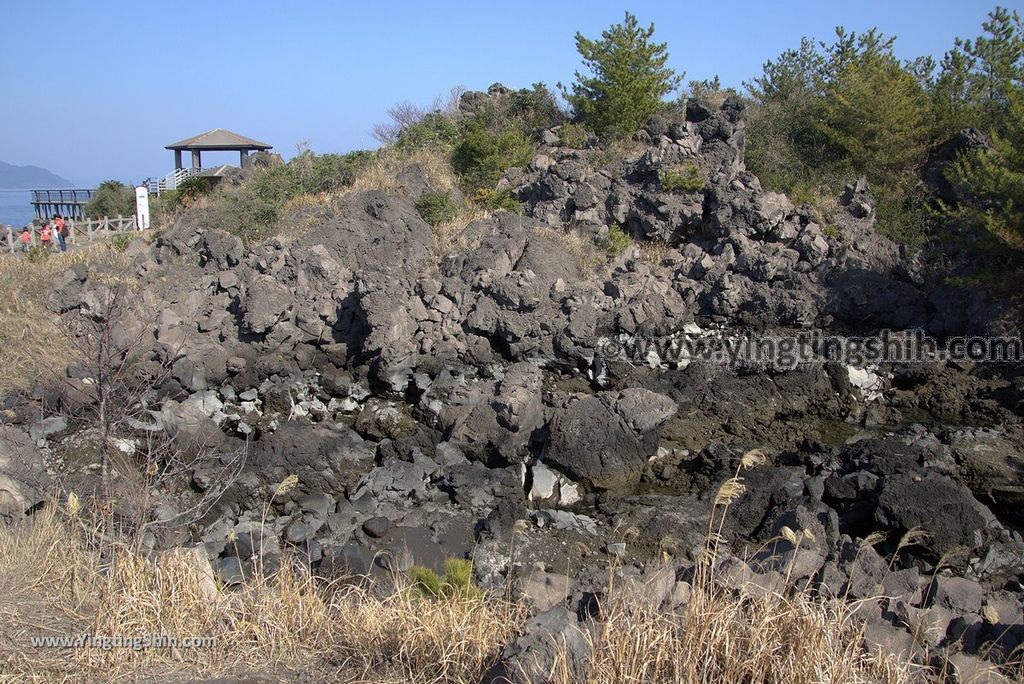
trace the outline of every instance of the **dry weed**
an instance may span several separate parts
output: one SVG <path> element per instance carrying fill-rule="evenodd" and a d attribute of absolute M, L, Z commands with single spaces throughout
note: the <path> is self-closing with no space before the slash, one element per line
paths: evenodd
<path fill-rule="evenodd" d="M 420 167 L 428 184 L 437 191 L 446 192 L 457 187 L 457 179 L 446 155 L 440 150 L 428 148 L 418 150 L 410 155 L 401 153 L 391 148 L 384 148 L 377 153 L 373 161 L 360 171 L 351 186 L 342 192 L 348 193 L 369 190 L 383 190 L 394 191 L 399 189 L 401 185 L 397 177 L 399 171 L 414 163 Z"/>
<path fill-rule="evenodd" d="M 850 607 L 840 600 L 820 600 L 803 591 L 787 597 L 767 593 L 744 595 L 722 589 L 713 584 L 694 586 L 689 602 L 677 612 L 658 609 L 641 590 L 618 589 L 603 607 L 604 624 L 600 636 L 594 639 L 594 657 L 583 680 L 596 683 L 641 682 L 769 682 L 773 683 L 812 682 L 856 683 L 867 682 L 903 683 L 913 681 L 914 667 L 895 656 L 883 656 L 863 649 L 860 631 L 852 620 Z M 563 684 L 571 681 L 563 676 L 555 679 Z"/>
<path fill-rule="evenodd" d="M 0 394 L 27 389 L 34 381 L 62 370 L 74 358 L 75 350 L 58 326 L 59 319 L 47 306 L 55 278 L 76 263 L 85 263 L 106 268 L 113 273 L 124 268 L 127 262 L 125 257 L 104 244 L 97 244 L 77 251 L 52 254 L 45 260 L 33 263 L 19 255 L 0 255 L 0 367 L 5 369 L 0 381 Z"/>
<path fill-rule="evenodd" d="M 659 267 L 670 252 L 674 248 L 666 242 L 662 240 L 650 240 L 637 243 L 639 254 L 639 259 L 652 267 Z"/>
<path fill-rule="evenodd" d="M 580 232 L 571 228 L 559 230 L 543 226 L 539 226 L 534 229 L 537 234 L 557 242 L 569 253 L 583 277 L 588 278 L 601 274 L 605 271 L 608 265 L 608 256 L 594 241 Z"/>
<path fill-rule="evenodd" d="M 366 586 L 318 580 L 300 565 L 287 562 L 274 574 L 257 573 L 241 586 L 230 590 L 218 587 L 202 553 L 180 549 L 148 559 L 117 543 L 93 545 L 97 537 L 74 517 L 49 512 L 38 514 L 30 525 L 0 530 L 0 621 L 0 660 L 5 662 L 4 675 L 18 681 L 126 681 L 174 676 L 209 676 L 244 671 L 300 671 L 339 681 L 390 681 L 441 682 L 478 680 L 493 661 L 502 645 L 515 637 L 526 616 L 522 606 L 497 598 L 418 599 L 402 587 L 383 596 Z M 213 638 L 203 648 L 43 648 L 31 646 L 32 636 L 79 636 L 119 637 L 158 635 Z M 25 622 L 25 609 L 31 608 L 37 619 Z"/>

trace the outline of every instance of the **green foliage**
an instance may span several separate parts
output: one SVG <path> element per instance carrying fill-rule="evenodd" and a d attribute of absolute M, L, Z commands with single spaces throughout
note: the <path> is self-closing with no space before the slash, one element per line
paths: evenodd
<path fill-rule="evenodd" d="M 182 201 L 189 202 L 209 193 L 213 190 L 214 184 L 211 179 L 203 177 L 192 176 L 179 183 L 175 189 L 178 202 Z"/>
<path fill-rule="evenodd" d="M 418 121 L 407 126 L 399 133 L 395 148 L 401 152 L 410 153 L 420 149 L 431 148 L 451 149 L 458 142 L 460 134 L 459 126 L 453 118 L 440 112 L 431 112 Z"/>
<path fill-rule="evenodd" d="M 585 127 L 578 123 L 570 122 L 562 125 L 558 131 L 559 142 L 563 146 L 572 149 L 580 149 L 584 148 L 587 140 L 587 133 Z"/>
<path fill-rule="evenodd" d="M 722 86 L 719 76 L 715 75 L 712 79 L 692 80 L 687 84 L 686 92 L 682 95 L 685 100 L 692 100 L 716 108 L 720 107 L 728 96 L 737 94 L 734 89 Z"/>
<path fill-rule="evenodd" d="M 873 183 L 893 188 L 912 181 L 923 161 L 931 137 L 928 102 L 919 83 L 891 53 L 865 50 L 845 63 L 830 80 L 821 103 L 819 125 L 830 144 L 842 151 L 844 157 Z"/>
<path fill-rule="evenodd" d="M 281 193 L 289 199 L 302 195 L 336 191 L 350 186 L 359 173 L 373 158 L 373 152 L 363 150 L 344 154 L 315 154 L 307 150 L 302 152 L 286 164 L 270 168 L 268 174 L 257 174 L 264 181 L 276 181 L 272 183 L 264 183 L 264 190 L 270 193 Z"/>
<path fill-rule="evenodd" d="M 412 567 L 409 571 L 409 576 L 412 582 L 411 589 L 415 596 L 425 599 L 444 599 L 477 598 L 483 595 L 483 591 L 472 584 L 472 564 L 470 560 L 450 558 L 446 560 L 444 566 L 444 575 L 440 576 L 431 569 L 419 566 Z"/>
<path fill-rule="evenodd" d="M 929 149 L 966 127 L 979 127 L 1001 140 L 991 153 L 959 163 L 950 178 L 963 192 L 978 198 L 972 207 L 945 212 L 943 216 L 974 217 L 1006 243 L 1013 244 L 1021 217 L 1016 214 L 1020 199 L 1014 198 L 1013 161 L 1019 105 L 1013 102 L 1024 78 L 1024 28 L 1017 13 L 997 6 L 982 25 L 982 35 L 974 39 L 959 39 L 938 63 L 927 56 L 902 63 L 893 54 L 894 41 L 873 29 L 860 35 L 839 29 L 832 45 L 804 39 L 799 47 L 765 63 L 762 74 L 747 86 L 753 105 L 748 121 L 747 164 L 769 189 L 821 197 L 837 194 L 844 184 L 858 175 L 868 176 L 877 202 L 878 231 L 908 242 L 920 242 L 932 228 L 924 207 L 928 200 L 919 182 L 921 167 Z"/>
<path fill-rule="evenodd" d="M 826 86 L 829 59 L 822 44 L 805 38 L 797 49 L 787 50 L 776 59 L 765 62 L 762 75 L 746 85 L 754 104 L 749 114 L 746 159 L 748 167 L 759 176 L 766 187 L 788 193 L 801 185 L 821 184 L 831 194 L 837 193 L 848 174 L 853 172 L 830 143 L 817 124 L 821 100 Z"/>
<path fill-rule="evenodd" d="M 413 591 L 423 598 L 437 598 L 441 596 L 443 584 L 441 577 L 435 572 L 429 568 L 418 566 L 413 566 L 409 571 L 409 576 L 412 583 Z"/>
<path fill-rule="evenodd" d="M 40 263 L 45 261 L 50 257 L 50 253 L 48 249 L 40 245 L 36 245 L 31 247 L 26 255 L 27 260 L 31 263 Z"/>
<path fill-rule="evenodd" d="M 561 123 L 565 118 L 554 95 L 543 83 L 536 83 L 529 89 L 495 91 L 490 97 L 470 101 L 468 111 L 460 117 L 451 107 L 424 115 L 409 104 L 389 110 L 397 124 L 378 126 L 376 135 L 384 139 L 394 138 L 393 149 L 402 154 L 410 154 L 423 149 L 438 150 L 450 160 L 464 190 L 471 196 L 481 189 L 493 190 L 499 179 L 509 168 L 526 166 L 537 147 L 533 140 L 536 129 L 548 128 Z M 500 197 L 500 207 L 518 210 L 518 203 L 508 196 Z"/>
<path fill-rule="evenodd" d="M 262 240 L 275 232 L 282 208 L 288 201 L 306 195 L 338 191 L 352 184 L 358 174 L 373 158 L 373 152 L 357 151 L 345 154 L 315 154 L 307 150 L 302 152 L 287 163 L 254 169 L 248 182 L 237 188 L 227 187 L 218 192 L 215 202 L 224 216 L 224 228 L 250 241 Z"/>
<path fill-rule="evenodd" d="M 508 127 L 491 115 L 476 115 L 465 124 L 461 140 L 456 146 L 452 155 L 453 166 L 467 189 L 493 188 L 507 169 L 514 167 L 524 167 L 533 156 L 535 145 L 525 132 L 517 126 Z"/>
<path fill-rule="evenodd" d="M 970 197 L 971 201 L 958 209 L 959 214 L 982 224 L 1005 245 L 1016 250 L 1024 250 L 1024 90 L 1016 88 L 1006 91 L 1007 115 L 1003 133 L 994 133 L 991 148 L 963 157 L 948 171 L 949 178 L 962 193 Z"/>
<path fill-rule="evenodd" d="M 618 223 L 613 222 L 609 227 L 608 236 L 601 241 L 601 246 L 609 257 L 613 258 L 618 256 L 625 252 L 632 243 L 630 238 L 621 227 Z"/>
<path fill-rule="evenodd" d="M 687 162 L 670 168 L 662 169 L 659 173 L 659 179 L 663 191 L 672 193 L 693 192 L 703 190 L 705 182 L 698 165 L 693 162 Z"/>
<path fill-rule="evenodd" d="M 119 253 L 122 253 L 126 251 L 133 237 L 131 234 L 123 233 L 111 238 L 108 243 L 111 249 Z"/>
<path fill-rule="evenodd" d="M 472 200 L 474 203 L 485 207 L 492 210 L 502 210 L 517 213 L 521 213 L 522 207 L 518 200 L 508 190 L 499 192 L 491 188 L 480 188 L 474 194 Z"/>
<path fill-rule="evenodd" d="M 420 195 L 415 204 L 415 208 L 423 219 L 433 227 L 453 220 L 457 217 L 460 208 L 458 203 L 454 200 L 449 192 L 427 191 Z"/>
<path fill-rule="evenodd" d="M 894 40 L 872 29 L 860 35 L 838 28 L 832 45 L 804 39 L 798 49 L 786 51 L 778 58 L 765 63 L 762 75 L 747 85 L 754 104 L 749 120 L 747 155 L 748 166 L 771 189 L 808 197 L 809 203 L 824 206 L 823 198 L 837 195 L 845 183 L 861 174 L 868 178 L 878 201 L 878 230 L 906 242 L 919 241 L 923 222 L 916 208 L 920 201 L 917 178 L 929 147 L 935 139 L 933 100 L 929 92 L 934 65 L 929 59 L 903 64 L 893 54 Z"/>
<path fill-rule="evenodd" d="M 960 51 L 965 77 L 965 90 L 970 102 L 975 103 L 980 112 L 980 123 L 986 127 L 998 127 L 1003 117 L 1010 113 L 1012 93 L 1024 78 L 1024 32 L 1018 12 L 996 7 L 982 25 L 983 34 L 973 40 L 957 40 L 955 51 Z"/>
<path fill-rule="evenodd" d="M 644 28 L 639 25 L 636 17 L 627 12 L 623 23 L 614 25 L 603 31 L 600 40 L 591 40 L 577 32 L 575 39 L 577 48 L 590 75 L 576 74 L 571 89 L 560 86 L 577 119 L 603 137 L 630 135 L 646 123 L 650 116 L 663 107 L 662 98 L 680 86 L 682 77 L 666 66 L 668 59 L 667 44 L 652 42 L 654 24 Z"/>
<path fill-rule="evenodd" d="M 115 180 L 109 180 L 100 184 L 83 210 L 86 216 L 90 218 L 115 217 L 120 216 L 127 217 L 134 216 L 136 211 L 135 189 Z"/>
<path fill-rule="evenodd" d="M 566 118 L 559 106 L 555 96 L 543 82 L 537 82 L 529 89 L 522 89 L 513 91 L 499 101 L 497 115 L 511 122 L 515 122 L 527 132 L 537 129 L 547 129 L 560 123 Z"/>

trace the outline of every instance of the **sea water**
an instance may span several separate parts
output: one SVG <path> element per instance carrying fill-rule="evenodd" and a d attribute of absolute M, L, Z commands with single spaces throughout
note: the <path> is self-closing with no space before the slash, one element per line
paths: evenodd
<path fill-rule="evenodd" d="M 34 217 L 34 213 L 31 201 L 31 191 L 25 190 L 0 190 L 0 226 L 7 226 L 22 227 L 31 222 Z"/>

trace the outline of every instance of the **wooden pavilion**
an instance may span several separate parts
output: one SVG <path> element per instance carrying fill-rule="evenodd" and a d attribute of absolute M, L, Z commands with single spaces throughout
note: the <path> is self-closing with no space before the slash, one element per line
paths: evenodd
<path fill-rule="evenodd" d="M 240 166 L 243 165 L 249 152 L 271 150 L 272 146 L 235 133 L 227 130 L 218 128 L 184 140 L 166 146 L 166 149 L 174 151 L 176 170 L 184 168 L 182 156 L 183 151 L 191 151 L 191 168 L 195 170 L 202 169 L 201 155 L 203 151 L 215 152 L 224 151 L 239 151 Z"/>

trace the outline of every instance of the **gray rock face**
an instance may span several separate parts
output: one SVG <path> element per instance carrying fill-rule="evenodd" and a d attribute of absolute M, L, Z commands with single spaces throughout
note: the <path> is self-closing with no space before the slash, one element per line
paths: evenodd
<path fill-rule="evenodd" d="M 632 389 L 621 392 L 596 395 L 572 395 L 554 411 L 550 427 L 550 436 L 544 448 L 544 461 L 591 490 L 627 492 L 638 482 L 645 463 L 657 448 L 658 429 L 676 412 L 676 405 L 668 398 L 646 390 Z"/>
<path fill-rule="evenodd" d="M 42 455 L 35 445 L 35 440 L 18 429 L 7 426 L 0 426 L 0 522 L 5 523 L 17 522 L 45 501 L 51 482 L 51 477 L 46 471 Z"/>
<path fill-rule="evenodd" d="M 255 275 L 251 281 L 245 301 L 245 309 L 244 320 L 250 330 L 256 333 L 265 333 L 283 318 L 284 314 L 292 304 L 293 297 L 289 289 L 271 276 L 261 275 Z"/>
<path fill-rule="evenodd" d="M 484 681 L 492 684 L 511 683 L 527 684 L 546 680 L 557 661 L 564 657 L 568 671 L 581 676 L 589 660 L 591 650 L 590 641 L 574 615 L 564 608 L 554 607 L 538 615 L 527 623 L 523 636 L 503 650 L 499 662 L 485 676 Z"/>

